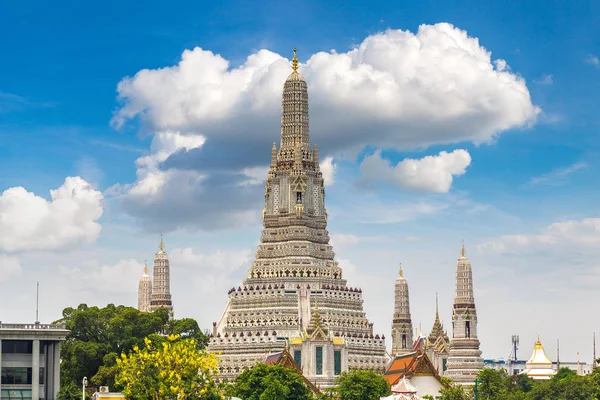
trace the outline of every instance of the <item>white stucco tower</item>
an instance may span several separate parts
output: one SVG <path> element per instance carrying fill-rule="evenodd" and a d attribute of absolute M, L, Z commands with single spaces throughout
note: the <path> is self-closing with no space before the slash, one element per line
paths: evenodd
<path fill-rule="evenodd" d="M 151 307 L 152 285 L 152 278 L 148 274 L 148 268 L 146 263 L 144 269 L 143 275 L 139 278 L 138 293 L 138 310 L 144 312 L 150 312 Z"/>
<path fill-rule="evenodd" d="M 161 234 L 161 240 L 159 244 L 159 250 L 155 255 L 153 270 L 153 285 L 150 306 L 150 310 L 154 311 L 162 307 L 168 308 L 169 314 L 169 318 L 173 320 L 174 314 L 170 288 L 170 267 L 167 253 L 164 250 L 164 242 Z"/>
<path fill-rule="evenodd" d="M 413 351 L 413 329 L 410 311 L 408 283 L 404 277 L 402 268 L 400 265 L 399 275 L 395 283 L 395 296 L 394 311 L 392 323 L 392 356 L 404 355 Z"/>
<path fill-rule="evenodd" d="M 456 292 L 453 309 L 453 333 L 449 348 L 449 353 L 445 375 L 457 383 L 466 384 L 473 384 L 477 374 L 484 366 L 481 356 L 480 345 L 477 334 L 477 314 L 474 300 L 472 270 L 470 262 L 466 256 L 464 242 L 456 268 Z"/>
<path fill-rule="evenodd" d="M 375 334 L 363 308 L 362 290 L 348 287 L 329 240 L 323 176 L 320 170 L 318 148 L 310 144 L 308 93 L 306 81 L 298 71 L 298 60 L 294 51 L 292 71 L 283 84 L 280 147 L 273 143 L 264 197 L 263 228 L 256 256 L 242 284 L 229 290 L 227 303 L 221 318 L 214 326 L 209 351 L 220 353 L 220 377 L 231 380 L 245 369 L 265 360 L 265 356 L 283 350 L 288 342 L 298 366 L 311 381 L 323 387 L 332 386 L 336 375 L 350 368 L 370 369 L 383 372 L 387 362 L 384 337 Z M 318 303 L 320 334 L 310 334 L 311 315 L 315 314 Z M 301 363 L 309 358 L 311 363 Z"/>

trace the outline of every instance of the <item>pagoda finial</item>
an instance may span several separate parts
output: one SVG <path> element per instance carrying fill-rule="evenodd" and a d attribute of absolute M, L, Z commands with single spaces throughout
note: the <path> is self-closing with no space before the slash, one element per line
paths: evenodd
<path fill-rule="evenodd" d="M 159 245 L 159 247 L 160 251 L 164 251 L 164 246 L 163 235 L 161 232 L 161 239 Z"/>
<path fill-rule="evenodd" d="M 292 68 L 295 74 L 298 70 L 298 59 L 296 54 L 297 50 L 295 47 L 293 50 L 294 56 L 293 54 L 292 64 Z"/>
<path fill-rule="evenodd" d="M 148 272 L 147 260 L 145 260 L 144 270 L 144 274 L 147 274 Z"/>
<path fill-rule="evenodd" d="M 436 291 L 436 319 L 439 319 L 439 315 L 438 298 L 438 294 Z"/>
<path fill-rule="evenodd" d="M 464 243 L 464 239 L 463 238 L 462 243 L 461 256 L 464 257 L 465 257 L 466 252 L 465 249 Z"/>
<path fill-rule="evenodd" d="M 402 277 L 403 277 L 403 272 L 402 263 L 400 263 L 399 266 L 399 276 Z"/>

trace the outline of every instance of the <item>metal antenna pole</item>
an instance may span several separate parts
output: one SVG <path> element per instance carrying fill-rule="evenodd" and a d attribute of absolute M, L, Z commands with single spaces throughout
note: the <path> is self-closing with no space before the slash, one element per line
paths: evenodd
<path fill-rule="evenodd" d="M 36 291 L 36 316 L 35 323 L 38 324 L 39 324 L 39 282 L 40 281 L 36 282 L 37 286 Z"/>

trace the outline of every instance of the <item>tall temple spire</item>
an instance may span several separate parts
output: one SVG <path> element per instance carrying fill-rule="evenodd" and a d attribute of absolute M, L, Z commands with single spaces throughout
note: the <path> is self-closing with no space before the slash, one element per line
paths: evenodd
<path fill-rule="evenodd" d="M 167 253 L 164 250 L 165 247 L 162 232 L 159 244 L 159 250 L 155 255 L 153 270 L 153 282 L 150 306 L 151 312 L 163 307 L 169 311 L 169 318 L 173 319 L 174 315 L 170 289 L 170 267 Z"/>
<path fill-rule="evenodd" d="M 233 379 L 241 371 L 263 361 L 266 353 L 282 349 L 286 338 L 290 344 L 290 351 L 301 363 L 306 377 L 325 386 L 331 386 L 335 379 L 334 369 L 339 373 L 351 368 L 383 370 L 387 363 L 384 337 L 374 334 L 363 307 L 362 290 L 348 287 L 329 241 L 323 175 L 320 170 L 318 148 L 310 144 L 308 90 L 306 81 L 299 71 L 298 58 L 295 51 L 291 64 L 292 70 L 283 84 L 280 141 L 279 145 L 271 148 L 271 162 L 265 185 L 262 234 L 255 257 L 243 283 L 229 291 L 227 303 L 209 344 L 209 351 L 221 353 L 219 369 L 224 379 Z M 323 331 L 328 331 L 327 340 L 315 341 L 306 335 L 320 319 Z M 354 347 L 342 337 L 370 338 Z M 317 312 L 316 320 L 313 311 Z"/>
<path fill-rule="evenodd" d="M 450 345 L 446 376 L 459 383 L 466 384 L 473 384 L 479 370 L 483 368 L 483 359 L 481 358 L 480 343 L 477 336 L 477 314 L 473 291 L 472 267 L 466 255 L 463 241 L 461 256 L 458 260 L 456 267 L 456 291 L 453 309 L 453 333 Z"/>
<path fill-rule="evenodd" d="M 412 352 L 413 338 L 413 331 L 409 300 L 409 292 L 407 280 L 403 275 L 402 265 L 400 263 L 399 275 L 395 283 L 395 289 L 394 294 L 395 296 L 394 311 L 392 323 L 392 355 L 395 356 Z"/>
<path fill-rule="evenodd" d="M 148 274 L 147 262 L 145 262 L 143 273 L 139 280 L 138 289 L 138 310 L 144 312 L 150 312 L 150 307 L 152 291 L 152 278 Z"/>

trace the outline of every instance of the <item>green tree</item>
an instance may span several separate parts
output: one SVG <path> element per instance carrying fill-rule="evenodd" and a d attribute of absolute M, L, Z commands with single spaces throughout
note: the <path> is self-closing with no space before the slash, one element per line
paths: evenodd
<path fill-rule="evenodd" d="M 202 399 L 214 396 L 217 388 L 215 381 L 218 363 L 216 355 L 197 350 L 198 345 L 195 339 L 177 340 L 178 336 L 172 335 L 160 344 L 153 344 L 150 339 L 145 339 L 145 347 L 141 349 L 136 345 L 128 356 L 124 352 L 116 362 L 116 382 L 123 387 L 122 392 L 128 399 L 165 400 Z"/>
<path fill-rule="evenodd" d="M 473 398 L 469 391 L 465 389 L 463 385 L 453 383 L 449 378 L 442 377 L 442 383 L 443 387 L 440 390 L 440 400 L 472 400 Z"/>
<path fill-rule="evenodd" d="M 144 345 L 144 338 L 158 336 L 163 341 L 162 333 L 181 334 L 181 338 L 192 338 L 196 340 L 200 349 L 206 345 L 208 339 L 200 330 L 196 322 L 188 319 L 169 321 L 167 309 L 162 308 L 152 313 L 143 313 L 132 307 L 109 305 L 103 308 L 92 307 L 82 304 L 75 308 L 67 308 L 63 310 L 63 318 L 57 322 L 65 323 L 70 332 L 61 348 L 61 388 L 79 387 L 83 376 L 87 377 L 94 386 L 106 385 L 115 390 L 120 390 L 114 379 L 116 372 L 116 359 L 123 353 L 128 353 L 136 346 L 140 347 Z M 70 400 L 69 391 L 61 391 L 61 400 Z"/>
<path fill-rule="evenodd" d="M 342 373 L 337 380 L 337 391 L 341 400 L 378 400 L 382 397 L 390 395 L 391 391 L 390 387 L 384 377 L 380 374 L 376 372 L 367 370 L 350 370 Z"/>
<path fill-rule="evenodd" d="M 229 394 L 247 400 L 307 400 L 312 399 L 312 392 L 305 384 L 302 376 L 294 370 L 278 365 L 266 365 L 261 363 L 243 372 L 238 376 L 230 387 Z"/>

